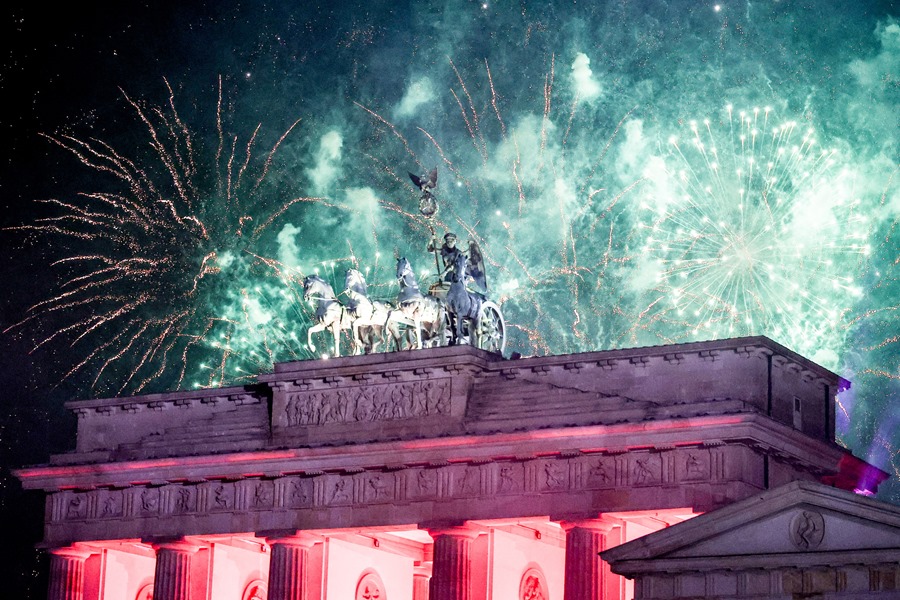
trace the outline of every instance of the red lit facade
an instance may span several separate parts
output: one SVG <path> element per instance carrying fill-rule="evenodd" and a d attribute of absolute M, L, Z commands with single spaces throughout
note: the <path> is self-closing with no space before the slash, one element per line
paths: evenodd
<path fill-rule="evenodd" d="M 885 477 L 834 443 L 834 398 L 848 382 L 766 338 L 754 338 L 511 360 L 465 346 L 281 364 L 254 386 L 73 402 L 67 406 L 79 415 L 76 448 L 44 465 L 18 470 L 23 486 L 47 492 L 44 545 L 51 556 L 51 599 L 373 600 L 567 600 L 626 599 L 634 596 L 633 582 L 613 573 L 598 553 L 794 480 L 873 489 Z"/>

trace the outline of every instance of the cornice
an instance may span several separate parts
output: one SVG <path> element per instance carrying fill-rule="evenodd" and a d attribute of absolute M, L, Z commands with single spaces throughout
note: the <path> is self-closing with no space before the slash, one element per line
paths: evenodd
<path fill-rule="evenodd" d="M 161 485 L 170 482 L 232 480 L 289 475 L 372 470 L 396 470 L 417 466 L 526 460 L 538 458 L 651 451 L 661 452 L 679 447 L 742 446 L 817 474 L 834 473 L 845 451 L 839 447 L 806 436 L 760 414 L 743 413 L 678 419 L 572 427 L 480 435 L 463 435 L 435 438 L 307 448 L 271 448 L 255 451 L 128 461 L 100 464 L 50 465 L 28 467 L 14 471 L 25 488 L 49 491 L 125 487 L 140 485 Z"/>

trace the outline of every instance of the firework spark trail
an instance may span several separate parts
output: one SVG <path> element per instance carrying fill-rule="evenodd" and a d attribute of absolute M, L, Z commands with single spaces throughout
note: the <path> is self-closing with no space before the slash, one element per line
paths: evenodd
<path fill-rule="evenodd" d="M 486 143 L 482 132 L 479 126 L 479 120 L 478 113 L 471 95 L 462 77 L 453 61 L 448 57 L 449 64 L 456 75 L 459 84 L 468 102 L 468 108 L 471 113 L 471 117 L 459 98 L 453 90 L 451 91 L 459 106 L 463 118 L 475 146 L 485 163 L 487 163 L 488 157 L 488 152 Z"/>
<path fill-rule="evenodd" d="M 51 262 L 51 266 L 67 269 L 54 294 L 32 306 L 22 320 L 6 328 L 8 333 L 33 336 L 33 352 L 61 339 L 84 349 L 81 360 L 63 370 L 63 381 L 90 372 L 88 380 L 93 391 L 139 392 L 153 386 L 181 387 L 197 368 L 193 356 L 208 355 L 214 365 L 206 385 L 246 379 L 248 374 L 271 368 L 277 346 L 295 358 L 297 345 L 277 318 L 271 332 L 256 325 L 255 307 L 265 307 L 270 316 L 277 312 L 258 286 L 252 295 L 245 287 L 255 265 L 265 264 L 244 251 L 248 244 L 257 244 L 268 228 L 295 206 L 310 203 L 337 206 L 323 198 L 297 197 L 279 204 L 276 191 L 261 191 L 279 148 L 299 123 L 299 119 L 278 137 L 259 163 L 252 152 L 261 137 L 262 125 L 256 127 L 244 145 L 238 135 L 225 134 L 221 79 L 215 110 L 215 136 L 218 141 L 209 171 L 198 169 L 199 143 L 179 116 L 172 87 L 166 80 L 167 108 L 149 106 L 121 92 L 149 143 L 149 156 L 130 159 L 102 140 L 43 134 L 45 138 L 66 151 L 93 173 L 109 176 L 122 186 L 119 192 L 78 193 L 74 201 L 49 200 L 42 203 L 58 213 L 9 229 L 37 234 L 59 243 L 57 252 L 74 251 Z M 295 286 L 295 281 L 280 278 L 275 286 Z M 288 293 L 281 299 L 289 305 L 295 302 Z M 149 174 L 162 168 L 158 180 Z M 298 324 L 309 318 L 301 312 Z M 249 231 L 250 222 L 259 224 Z"/>
<path fill-rule="evenodd" d="M 488 80 L 489 88 L 491 92 L 491 106 L 493 107 L 495 115 L 501 128 L 501 135 L 505 140 L 506 136 L 506 126 L 499 109 L 498 102 L 498 95 L 494 86 L 493 79 L 488 61 L 485 58 L 485 68 Z"/>
<path fill-rule="evenodd" d="M 542 157 L 546 149 L 548 133 L 546 128 L 550 118 L 552 102 L 553 82 L 554 75 L 555 55 L 551 55 L 551 61 L 550 72 L 545 76 L 544 83 L 544 103 L 542 124 L 541 131 L 541 141 L 540 148 Z"/>
<path fill-rule="evenodd" d="M 396 126 L 389 122 L 383 117 L 371 109 L 355 101 L 354 104 L 369 114 L 372 118 L 388 127 L 395 137 L 400 140 L 409 156 L 415 161 L 417 166 L 420 170 L 424 171 L 425 169 L 419 161 L 415 152 L 413 151 L 405 137 L 400 133 Z"/>

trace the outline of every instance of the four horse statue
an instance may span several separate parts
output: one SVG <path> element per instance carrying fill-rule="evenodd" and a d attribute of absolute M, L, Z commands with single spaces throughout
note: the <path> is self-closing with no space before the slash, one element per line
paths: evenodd
<path fill-rule="evenodd" d="M 365 278 L 359 270 L 353 268 L 346 271 L 344 295 L 347 301 L 341 302 L 330 284 L 316 274 L 304 278 L 304 299 L 315 304 L 314 324 L 309 327 L 307 343 L 310 350 L 316 352 L 312 334 L 324 331 L 332 332 L 334 357 L 341 356 L 341 332 L 346 331 L 350 334 L 353 354 L 374 353 L 383 344 L 388 351 L 461 344 L 470 344 L 492 352 L 502 353 L 505 347 L 505 324 L 498 305 L 486 299 L 482 293 L 470 291 L 466 286 L 468 278 L 467 255 L 459 252 L 447 274 L 450 282 L 438 281 L 425 294 L 420 288 L 412 266 L 406 258 L 398 258 L 396 276 L 399 288 L 395 304 L 370 299 Z"/>
<path fill-rule="evenodd" d="M 317 275 L 309 275 L 304 280 L 304 299 L 316 305 L 313 325 L 309 327 L 307 345 L 312 352 L 316 351 L 312 337 L 314 333 L 329 330 L 334 338 L 334 357 L 340 356 L 341 332 L 347 330 L 351 333 L 352 350 L 355 354 L 375 352 L 380 344 L 397 350 L 459 344 L 470 344 L 491 352 L 502 354 L 505 347 L 505 324 L 499 306 L 486 298 L 487 288 L 483 256 L 476 240 L 470 236 L 468 252 L 456 246 L 457 236 L 452 232 L 445 232 L 443 245 L 438 248 L 433 227 L 428 224 L 432 237 L 427 249 L 434 254 L 439 279 L 423 294 L 410 263 L 406 258 L 397 256 L 396 278 L 399 288 L 396 304 L 370 300 L 364 275 L 354 267 L 346 271 L 344 294 L 347 299 L 345 303 L 339 301 L 330 284 Z M 430 219 L 437 212 L 437 203 L 433 191 L 437 186 L 437 167 L 422 177 L 409 173 L 410 179 L 421 192 L 419 209 L 423 217 Z M 481 289 L 477 293 L 469 290 L 469 282 Z M 438 259 L 443 260 L 444 267 L 442 271 Z"/>

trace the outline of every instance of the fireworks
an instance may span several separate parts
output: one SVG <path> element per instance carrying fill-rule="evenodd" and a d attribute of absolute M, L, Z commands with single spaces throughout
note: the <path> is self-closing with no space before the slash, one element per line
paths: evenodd
<path fill-rule="evenodd" d="M 93 392 L 139 392 L 149 385 L 172 387 L 233 383 L 250 378 L 279 358 L 303 356 L 290 318 L 302 321 L 304 315 L 298 308 L 297 273 L 273 260 L 264 260 L 251 253 L 263 235 L 292 205 L 317 200 L 303 197 L 278 201 L 279 193 L 264 184 L 279 147 L 298 124 L 294 124 L 257 160 L 260 126 L 244 142 L 224 132 L 222 118 L 222 89 L 220 80 L 214 151 L 181 120 L 171 88 L 166 107 L 148 106 L 123 95 L 145 131 L 152 152 L 149 158 L 133 159 L 99 139 L 82 140 L 69 135 L 47 135 L 48 139 L 73 154 L 84 166 L 115 182 L 110 191 L 82 193 L 76 199 L 44 201 L 55 213 L 15 229 L 36 233 L 64 255 L 52 264 L 63 277 L 55 295 L 32 306 L 27 317 L 9 329 L 15 332 L 38 332 L 34 349 L 62 342 L 75 346 L 82 357 L 64 376 L 88 373 Z"/>
<path fill-rule="evenodd" d="M 57 241 L 60 257 L 53 265 L 65 275 L 55 295 L 35 305 L 13 331 L 43 330 L 35 345 L 40 348 L 63 342 L 76 346 L 82 356 L 66 375 L 87 374 L 94 391 L 117 393 L 246 382 L 278 361 L 312 358 L 304 343 L 310 312 L 302 302 L 301 277 L 316 270 L 339 292 L 345 267 L 364 270 L 373 300 L 394 300 L 393 265 L 380 258 L 388 246 L 411 259 L 426 288 L 435 265 L 425 249 L 429 239 L 449 231 L 474 239 L 484 252 L 491 299 L 501 304 L 507 327 L 507 349 L 525 354 L 548 354 L 758 334 L 766 335 L 834 370 L 849 363 L 845 349 L 877 319 L 895 322 L 896 301 L 866 292 L 893 284 L 876 271 L 897 257 L 889 241 L 870 248 L 876 226 L 850 158 L 823 142 L 809 125 L 786 120 L 768 108 L 737 111 L 729 107 L 680 129 L 645 129 L 638 107 L 610 116 L 586 103 L 584 90 L 603 96 L 583 67 L 576 85 L 566 85 L 551 55 L 536 94 L 506 100 L 503 85 L 486 61 L 467 70 L 449 62 L 454 84 L 425 123 L 395 123 L 374 108 L 357 103 L 356 119 L 370 121 L 367 138 L 346 140 L 334 129 L 325 133 L 315 167 L 296 169 L 310 176 L 297 184 L 321 194 L 315 198 L 284 189 L 285 174 L 297 165 L 279 163 L 279 152 L 296 129 L 296 123 L 262 150 L 260 127 L 245 139 L 225 132 L 219 98 L 212 144 L 181 121 L 171 91 L 165 108 L 126 99 L 147 135 L 153 160 L 131 158 L 100 141 L 57 135 L 48 137 L 98 174 L 117 181 L 119 188 L 44 203 L 55 212 L 21 228 Z M 853 346 L 880 358 L 859 370 L 878 383 L 897 381 L 896 365 L 890 365 L 896 332 L 874 345 L 855 340 Z M 410 184 L 407 171 L 425 173 L 437 164 L 441 174 L 435 196 L 439 210 L 426 218 L 418 209 L 419 190 Z M 854 407 L 841 405 L 838 412 L 849 418 Z"/>
<path fill-rule="evenodd" d="M 840 347 L 850 308 L 863 294 L 856 277 L 861 261 L 869 254 L 867 217 L 859 212 L 859 199 L 853 197 L 852 175 L 840 167 L 836 150 L 821 146 L 814 131 L 793 121 L 776 121 L 768 108 L 736 112 L 728 105 L 715 125 L 709 119 L 690 123 L 686 138 L 670 137 L 666 154 L 650 166 L 648 176 L 653 182 L 642 201 L 640 227 L 645 237 L 640 270 L 650 276 L 648 302 L 660 300 L 651 313 L 668 321 L 668 328 L 683 327 L 693 339 L 765 334 L 810 357 L 820 349 Z M 836 355 L 825 365 L 835 369 Z"/>
<path fill-rule="evenodd" d="M 438 193 L 440 208 L 433 225 L 439 236 L 444 230 L 475 239 L 484 251 L 492 293 L 501 302 L 511 338 L 507 347 L 525 354 L 546 354 L 605 348 L 615 345 L 623 298 L 621 280 L 626 252 L 623 241 L 629 234 L 624 212 L 641 182 L 639 177 L 622 184 L 612 176 L 612 150 L 630 111 L 614 122 L 582 105 L 578 91 L 556 74 L 556 58 L 550 55 L 538 95 L 518 98 L 511 117 L 504 114 L 503 89 L 487 61 L 469 73 L 450 60 L 449 65 L 455 81 L 436 121 L 442 126 L 454 122 L 460 135 L 449 142 L 421 125 L 407 132 L 371 108 L 363 107 L 376 129 L 370 138 L 380 145 L 368 153 L 383 177 L 380 185 L 388 190 L 403 182 L 404 170 L 395 168 L 412 158 L 422 172 L 435 162 L 443 169 Z M 419 215 L 399 208 L 395 210 L 424 242 L 431 233 Z M 427 264 L 423 255 L 416 264 Z"/>

